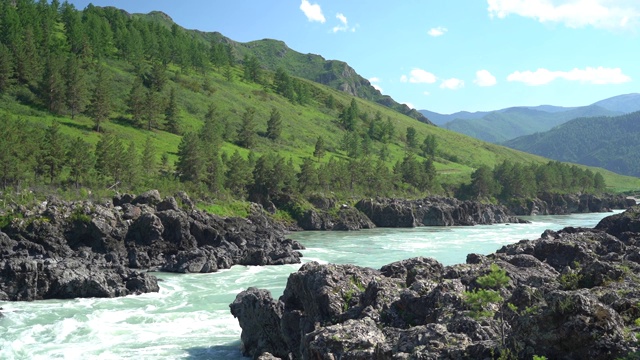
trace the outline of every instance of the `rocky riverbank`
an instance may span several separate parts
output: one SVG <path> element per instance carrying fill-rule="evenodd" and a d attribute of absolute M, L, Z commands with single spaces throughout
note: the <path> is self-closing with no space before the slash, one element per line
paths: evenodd
<path fill-rule="evenodd" d="M 157 191 L 150 191 L 139 196 L 125 195 L 115 197 L 112 202 L 102 204 L 89 202 L 64 202 L 52 197 L 35 208 L 21 208 L 13 213 L 14 217 L 0 232 L 0 300 L 31 300 L 55 298 L 94 297 L 110 297 L 158 291 L 157 279 L 148 270 L 188 273 L 213 272 L 236 265 L 274 265 L 300 262 L 299 243 L 285 238 L 285 228 L 273 220 L 257 205 L 253 206 L 247 218 L 223 218 L 195 209 L 190 199 L 183 193 L 162 198 Z"/>
<path fill-rule="evenodd" d="M 543 193 L 537 198 L 524 200 L 515 200 L 506 205 L 511 213 L 518 215 L 562 215 L 580 213 L 607 212 L 613 209 L 626 209 L 632 206 L 636 205 L 636 201 L 621 195 L 612 195 L 608 194 L 602 195 L 583 194 L 579 195 L 575 194 L 561 194 Z"/>
<path fill-rule="evenodd" d="M 276 301 L 267 291 L 251 288 L 239 294 L 229 308 L 242 327 L 243 354 L 252 358 L 313 359 L 485 359 L 497 357 L 531 359 L 535 354 L 552 359 L 610 359 L 637 355 L 640 332 L 640 223 L 640 207 L 635 207 L 623 213 L 605 218 L 595 229 L 567 228 L 557 232 L 547 231 L 537 240 L 525 240 L 506 246 L 489 256 L 470 254 L 465 264 L 445 266 L 430 258 L 414 258 L 390 264 L 377 270 L 348 265 L 308 263 L 289 277 L 284 294 Z M 501 269 L 506 276 L 502 284 L 493 285 L 485 279 Z M 492 290 L 498 297 L 485 296 L 486 302 L 476 301 L 480 294 L 491 294 Z"/>

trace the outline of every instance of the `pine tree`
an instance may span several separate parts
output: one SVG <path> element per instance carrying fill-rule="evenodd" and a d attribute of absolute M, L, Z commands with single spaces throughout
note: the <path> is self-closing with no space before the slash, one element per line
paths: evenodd
<path fill-rule="evenodd" d="M 137 77 L 134 81 L 127 100 L 128 109 L 128 113 L 131 115 L 134 125 L 141 127 L 145 116 L 146 106 L 146 92 L 141 78 Z"/>
<path fill-rule="evenodd" d="M 61 57 L 57 54 L 51 53 L 47 58 L 46 64 L 40 84 L 40 91 L 41 97 L 47 109 L 54 114 L 61 114 L 65 103 L 65 84 L 62 73 L 63 65 Z"/>
<path fill-rule="evenodd" d="M 66 149 L 67 147 L 65 139 L 60 131 L 60 127 L 59 122 L 55 121 L 46 129 L 43 141 L 41 145 L 42 162 L 43 168 L 47 173 L 51 184 L 55 181 L 59 175 L 65 163 L 66 157 Z"/>
<path fill-rule="evenodd" d="M 282 124 L 281 115 L 279 111 L 274 107 L 271 111 L 270 117 L 267 123 L 267 130 L 266 134 L 267 138 L 272 140 L 276 140 L 280 137 L 282 130 Z"/>
<path fill-rule="evenodd" d="M 189 181 L 196 182 L 200 180 L 203 174 L 204 166 L 205 166 L 203 156 L 201 152 L 200 140 L 197 134 L 192 132 L 189 132 L 183 136 L 178 148 L 178 161 L 176 165 L 176 170 L 179 176 L 182 181 Z"/>
<path fill-rule="evenodd" d="M 416 130 L 415 128 L 410 126 L 411 127 L 407 127 L 406 132 L 406 144 L 409 149 L 413 149 L 417 147 L 417 135 Z"/>
<path fill-rule="evenodd" d="M 13 82 L 13 57 L 10 50 L 7 46 L 0 42 L 0 94 L 5 93 Z"/>
<path fill-rule="evenodd" d="M 75 54 L 70 54 L 67 61 L 67 65 L 65 73 L 66 81 L 66 104 L 71 113 L 72 120 L 74 119 L 76 114 L 82 113 L 85 109 L 89 100 L 89 90 L 85 72 Z"/>
<path fill-rule="evenodd" d="M 141 165 L 143 172 L 143 177 L 147 179 L 153 179 L 157 173 L 157 168 L 156 149 L 153 143 L 153 140 L 151 136 L 147 136 L 142 152 L 141 161 Z"/>
<path fill-rule="evenodd" d="M 255 123 L 254 119 L 255 115 L 255 108 L 251 107 L 248 107 L 242 117 L 242 121 L 239 129 L 238 130 L 238 144 L 241 146 L 249 149 L 255 147 L 256 138 Z"/>
<path fill-rule="evenodd" d="M 325 153 L 325 146 L 324 139 L 320 136 L 319 136 L 316 142 L 314 151 L 313 156 L 317 158 L 319 163 L 320 159 L 321 160 Z"/>
<path fill-rule="evenodd" d="M 158 127 L 161 110 L 161 101 L 159 93 L 152 89 L 148 89 L 145 94 L 143 118 L 146 120 L 146 127 L 149 131 L 153 129 Z"/>
<path fill-rule="evenodd" d="M 165 127 L 168 132 L 175 134 L 180 134 L 179 117 L 179 112 L 175 88 L 172 87 L 170 93 L 169 99 L 165 111 Z"/>
<path fill-rule="evenodd" d="M 123 162 L 123 172 L 122 179 L 124 183 L 128 185 L 128 188 L 132 189 L 136 187 L 139 181 L 140 175 L 141 166 L 140 157 L 136 148 L 136 145 L 134 141 L 131 141 L 126 149 L 124 153 L 124 158 L 120 160 Z"/>
<path fill-rule="evenodd" d="M 67 162 L 69 167 L 70 175 L 74 182 L 75 187 L 79 188 L 82 182 L 85 181 L 91 177 L 91 172 L 95 164 L 94 152 L 92 146 L 88 143 L 84 141 L 81 137 L 78 137 L 71 142 L 67 156 Z"/>
<path fill-rule="evenodd" d="M 95 124 L 95 130 L 100 133 L 101 130 L 101 125 L 108 120 L 111 110 L 112 105 L 111 92 L 111 81 L 104 67 L 100 66 L 98 70 L 95 87 L 93 91 L 91 106 L 91 115 Z"/>
<path fill-rule="evenodd" d="M 297 175 L 298 192 L 303 193 L 307 191 L 311 191 L 317 188 L 318 184 L 318 175 L 314 164 L 312 158 L 305 157 L 300 167 L 300 171 Z"/>
<path fill-rule="evenodd" d="M 122 162 L 125 152 L 121 140 L 111 133 L 104 133 L 101 137 L 96 146 L 96 158 L 95 167 L 98 173 L 107 183 L 111 187 L 115 187 L 119 185 L 122 178 L 122 169 L 124 165 Z"/>
<path fill-rule="evenodd" d="M 421 148 L 424 157 L 435 156 L 436 151 L 437 147 L 437 140 L 435 135 L 431 134 L 426 136 L 422 144 Z"/>
<path fill-rule="evenodd" d="M 240 198 L 244 198 L 247 194 L 247 188 L 253 181 L 253 177 L 251 164 L 241 156 L 237 149 L 232 156 L 225 162 L 226 166 L 225 179 L 224 183 L 226 188 L 230 190 L 235 195 Z"/>

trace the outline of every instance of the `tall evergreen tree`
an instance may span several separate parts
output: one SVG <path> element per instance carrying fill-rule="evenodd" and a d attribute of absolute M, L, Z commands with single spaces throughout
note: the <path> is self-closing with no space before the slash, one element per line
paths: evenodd
<path fill-rule="evenodd" d="M 145 116 L 146 110 L 146 97 L 147 95 L 141 78 L 136 77 L 132 85 L 127 101 L 128 108 L 128 112 L 131 116 L 134 124 L 139 127 L 143 126 L 143 120 Z"/>
<path fill-rule="evenodd" d="M 93 148 L 90 144 L 85 141 L 80 137 L 76 137 L 70 144 L 67 154 L 67 161 L 69 168 L 70 176 L 73 181 L 76 188 L 80 187 L 82 183 L 88 181 L 91 177 L 92 170 L 95 165 L 95 160 Z"/>
<path fill-rule="evenodd" d="M 153 140 L 151 136 L 147 136 L 142 152 L 141 159 L 141 165 L 143 172 L 143 177 L 148 180 L 153 178 L 157 173 L 157 164 L 156 153 L 157 151 L 154 145 Z"/>
<path fill-rule="evenodd" d="M 92 96 L 91 107 L 91 115 L 95 124 L 95 130 L 100 133 L 102 124 L 107 121 L 110 115 L 112 106 L 111 89 L 111 80 L 104 67 L 103 66 L 99 66 L 95 85 Z"/>
<path fill-rule="evenodd" d="M 170 93 L 168 102 L 165 111 L 165 127 L 168 132 L 175 134 L 180 134 L 179 114 L 179 110 L 176 96 L 176 92 L 174 87 L 172 87 Z"/>
<path fill-rule="evenodd" d="M 421 146 L 421 148 L 424 157 L 435 156 L 436 151 L 437 147 L 437 140 L 435 135 L 431 134 L 430 134 L 425 137 L 425 138 Z"/>
<path fill-rule="evenodd" d="M 240 198 L 244 198 L 247 194 L 247 188 L 253 181 L 253 177 L 251 164 L 241 156 L 239 152 L 236 150 L 226 163 L 225 181 L 224 183 L 226 188 L 230 190 L 233 194 Z"/>
<path fill-rule="evenodd" d="M 325 145 L 323 137 L 319 136 L 315 144 L 315 146 L 313 156 L 317 158 L 319 163 L 320 159 L 321 160 L 325 153 L 326 149 L 325 150 Z"/>
<path fill-rule="evenodd" d="M 267 122 L 267 130 L 266 134 L 267 138 L 272 140 L 276 140 L 280 137 L 282 130 L 282 124 L 281 115 L 279 111 L 274 107 L 271 111 L 270 116 Z"/>
<path fill-rule="evenodd" d="M 109 186 L 110 187 L 116 187 L 119 185 L 122 178 L 122 170 L 124 165 L 122 161 L 124 157 L 125 151 L 122 143 L 120 139 L 111 133 L 103 133 L 96 146 L 96 159 L 95 166 L 98 173 Z"/>
<path fill-rule="evenodd" d="M 89 89 L 85 71 L 81 65 L 80 61 L 74 54 L 70 54 L 67 60 L 65 75 L 66 79 L 66 104 L 71 113 L 72 120 L 76 116 L 74 115 L 81 113 L 85 110 L 89 100 Z"/>
<path fill-rule="evenodd" d="M 416 129 L 411 126 L 406 128 L 406 144 L 409 149 L 415 149 L 417 146 L 417 136 Z"/>
<path fill-rule="evenodd" d="M 200 180 L 203 174 L 205 164 L 201 150 L 200 140 L 197 134 L 193 132 L 189 132 L 183 136 L 178 148 L 178 161 L 176 164 L 176 170 L 179 176 L 182 181 L 189 181 L 196 182 Z"/>
<path fill-rule="evenodd" d="M 54 114 L 61 114 L 65 104 L 65 83 L 63 79 L 63 63 L 60 55 L 51 52 L 47 58 L 44 72 L 40 84 L 40 89 L 41 97 L 47 109 Z"/>
<path fill-rule="evenodd" d="M 13 57 L 11 52 L 9 48 L 4 44 L 0 42 L 0 94 L 5 93 L 13 81 L 13 65 Z"/>
<path fill-rule="evenodd" d="M 141 166 L 140 157 L 137 150 L 136 145 L 134 141 L 131 141 L 124 152 L 124 157 L 121 161 L 123 162 L 123 168 L 122 181 L 131 189 L 135 188 L 138 184 L 141 172 Z"/>
<path fill-rule="evenodd" d="M 66 140 L 63 136 L 60 130 L 59 122 L 55 121 L 46 129 L 41 148 L 42 164 L 44 169 L 49 177 L 50 183 L 53 183 L 58 177 L 65 163 L 66 157 L 66 151 L 67 147 Z"/>
<path fill-rule="evenodd" d="M 249 149 L 254 147 L 256 142 L 255 118 L 255 108 L 249 106 L 245 111 L 242 117 L 242 121 L 238 130 L 238 144 L 241 146 Z"/>

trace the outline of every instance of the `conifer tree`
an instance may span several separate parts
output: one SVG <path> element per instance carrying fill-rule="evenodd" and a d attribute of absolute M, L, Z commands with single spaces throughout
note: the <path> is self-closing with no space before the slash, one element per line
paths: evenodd
<path fill-rule="evenodd" d="M 249 106 L 245 111 L 242 117 L 242 121 L 238 130 L 238 144 L 241 146 L 249 149 L 254 147 L 256 142 L 255 119 L 254 121 L 255 113 L 255 108 Z"/>
<path fill-rule="evenodd" d="M 55 120 L 46 130 L 41 147 L 41 152 L 43 169 L 48 175 L 51 184 L 58 177 L 65 163 L 66 157 L 66 140 L 60 131 L 60 124 Z"/>
<path fill-rule="evenodd" d="M 271 111 L 269 119 L 267 123 L 267 130 L 266 134 L 267 138 L 272 140 L 276 140 L 280 137 L 282 130 L 282 124 L 281 115 L 279 111 L 274 107 Z"/>
<path fill-rule="evenodd" d="M 122 169 L 124 165 L 122 161 L 125 153 L 121 140 L 111 133 L 104 133 L 101 137 L 96 146 L 96 161 L 95 166 L 98 173 L 107 183 L 111 187 L 116 187 L 119 185 L 122 178 Z"/>
<path fill-rule="evenodd" d="M 175 134 L 180 134 L 179 113 L 178 105 L 177 101 L 175 88 L 172 87 L 170 93 L 169 98 L 165 112 L 165 127 L 168 132 Z"/>
<path fill-rule="evenodd" d="M 123 162 L 123 172 L 122 179 L 124 183 L 128 185 L 128 188 L 133 189 L 138 184 L 140 176 L 141 166 L 140 157 L 137 150 L 136 145 L 134 141 L 131 141 L 124 152 L 124 158 L 120 160 Z"/>
<path fill-rule="evenodd" d="M 100 133 L 102 124 L 109 119 L 111 111 L 112 104 L 110 84 L 111 80 L 104 67 L 100 66 L 97 74 L 95 86 L 92 96 L 91 109 L 91 115 L 95 124 L 95 130 Z"/>
<path fill-rule="evenodd" d="M 134 81 L 127 100 L 128 112 L 131 116 L 134 124 L 139 127 L 143 126 L 143 120 L 145 116 L 146 104 L 146 92 L 141 78 L 137 77 Z"/>
<path fill-rule="evenodd" d="M 141 167 L 143 171 L 143 177 L 148 180 L 152 179 L 156 176 L 157 172 L 157 168 L 156 149 L 154 145 L 153 140 L 151 136 L 147 136 L 142 152 L 141 157 Z"/>
<path fill-rule="evenodd" d="M 437 140 L 435 135 L 431 134 L 426 136 L 421 146 L 421 148 L 424 157 L 435 156 L 436 151 L 437 147 Z"/>
<path fill-rule="evenodd" d="M 416 129 L 411 126 L 406 128 L 406 144 L 409 149 L 413 149 L 417 147 L 417 136 Z"/>
<path fill-rule="evenodd" d="M 182 181 L 189 181 L 196 182 L 200 180 L 203 174 L 204 166 L 205 166 L 200 145 L 200 140 L 197 134 L 193 132 L 189 132 L 183 136 L 178 148 L 178 161 L 176 164 L 176 170 L 179 176 Z"/>
<path fill-rule="evenodd" d="M 68 58 L 65 74 L 66 80 L 66 104 L 71 113 L 72 120 L 76 114 L 82 113 L 85 109 L 89 100 L 89 93 L 88 84 L 85 71 L 82 67 L 76 55 L 70 54 Z"/>
<path fill-rule="evenodd" d="M 241 156 L 237 149 L 234 153 L 226 162 L 225 182 L 224 183 L 226 188 L 230 190 L 233 194 L 240 198 L 244 198 L 247 194 L 247 188 L 253 181 L 253 177 L 251 164 Z"/>
<path fill-rule="evenodd" d="M 75 187 L 79 188 L 82 182 L 87 181 L 91 176 L 91 172 L 95 164 L 95 160 L 93 148 L 90 144 L 85 141 L 80 137 L 76 137 L 70 144 L 67 154 L 67 161 L 69 168 L 70 176 L 73 180 Z"/>
<path fill-rule="evenodd" d="M 318 162 L 321 160 L 325 153 L 325 146 L 324 139 L 320 136 L 319 136 L 316 142 L 314 151 L 313 156 L 316 157 Z"/>
<path fill-rule="evenodd" d="M 312 159 L 306 156 L 300 166 L 300 171 L 297 175 L 298 192 L 303 193 L 307 191 L 314 190 L 318 185 L 318 175 L 314 164 Z"/>
<path fill-rule="evenodd" d="M 42 99 L 47 109 L 54 114 L 61 114 L 65 103 L 65 84 L 62 71 L 63 67 L 63 63 L 61 57 L 57 54 L 51 52 L 47 58 L 45 67 L 40 84 L 40 91 Z"/>
<path fill-rule="evenodd" d="M 13 81 L 13 57 L 9 48 L 4 44 L 0 42 L 0 94 L 5 93 Z"/>

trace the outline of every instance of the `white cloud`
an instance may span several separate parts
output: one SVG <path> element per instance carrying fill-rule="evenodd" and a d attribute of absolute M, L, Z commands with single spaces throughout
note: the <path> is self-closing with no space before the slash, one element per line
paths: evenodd
<path fill-rule="evenodd" d="M 588 26 L 609 29 L 618 29 L 629 28 L 638 24 L 640 19 L 640 3 L 636 0 L 487 0 L 490 17 L 504 18 L 511 14 L 532 18 L 541 22 L 562 23 L 573 28 Z"/>
<path fill-rule="evenodd" d="M 383 91 L 382 87 L 377 84 L 378 83 L 382 81 L 377 77 L 373 77 L 369 79 L 368 79 L 371 84 L 371 86 L 377 90 L 382 93 Z"/>
<path fill-rule="evenodd" d="M 497 82 L 495 76 L 494 76 L 487 70 L 482 70 L 476 71 L 476 78 L 473 82 L 479 86 L 484 87 L 494 86 Z"/>
<path fill-rule="evenodd" d="M 432 95 L 431 94 L 430 92 L 426 91 L 425 92 L 424 90 L 423 95 L 428 96 Z"/>
<path fill-rule="evenodd" d="M 403 103 L 406 105 L 411 109 L 415 109 L 415 107 L 412 103 L 408 102 Z"/>
<path fill-rule="evenodd" d="M 618 84 L 631 81 L 630 77 L 624 74 L 620 68 L 588 67 L 584 69 L 575 68 L 569 71 L 551 71 L 547 69 L 540 68 L 535 71 L 517 71 L 510 74 L 507 78 L 508 81 L 515 82 L 522 82 L 528 85 L 534 86 L 547 84 L 557 79 L 564 79 L 570 81 L 578 81 L 582 83 L 587 83 L 600 85 L 603 84 Z"/>
<path fill-rule="evenodd" d="M 436 27 L 438 28 L 433 28 L 428 31 L 428 34 L 433 37 L 438 37 L 444 35 L 448 30 L 447 28 L 441 27 Z"/>
<path fill-rule="evenodd" d="M 456 90 L 460 89 L 464 87 L 464 81 L 456 78 L 452 78 L 444 80 L 443 80 L 440 86 L 440 88 L 454 90 Z"/>
<path fill-rule="evenodd" d="M 348 31 L 355 32 L 355 27 L 349 27 L 348 22 L 348 20 L 345 15 L 341 13 L 336 13 L 336 17 L 340 22 L 340 24 L 333 27 L 332 32 L 336 33 L 340 31 Z"/>
<path fill-rule="evenodd" d="M 400 79 L 401 82 L 420 83 L 427 83 L 431 84 L 437 82 L 437 77 L 433 74 L 422 69 L 414 68 L 410 73 L 410 78 L 406 75 L 402 75 Z"/>
<path fill-rule="evenodd" d="M 308 21 L 315 22 L 325 23 L 326 20 L 322 12 L 320 5 L 316 4 L 312 4 L 307 0 L 302 0 L 300 8 L 307 17 Z"/>

